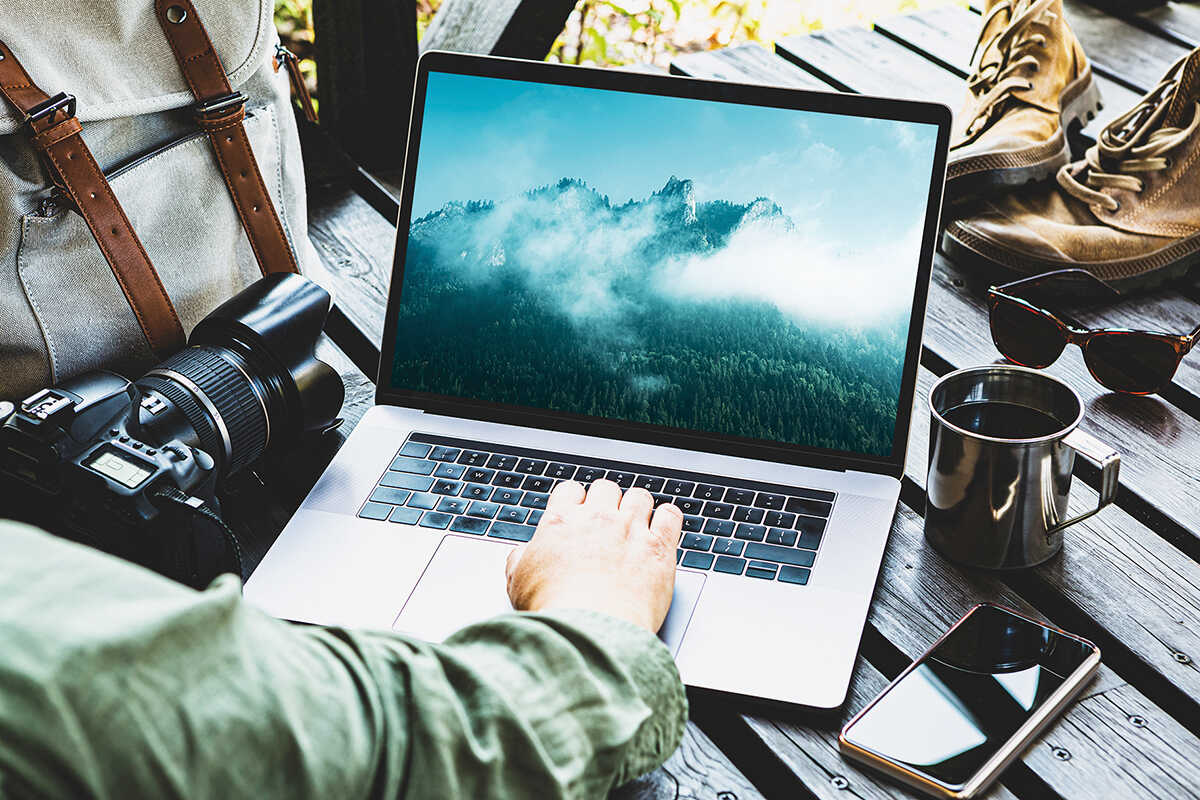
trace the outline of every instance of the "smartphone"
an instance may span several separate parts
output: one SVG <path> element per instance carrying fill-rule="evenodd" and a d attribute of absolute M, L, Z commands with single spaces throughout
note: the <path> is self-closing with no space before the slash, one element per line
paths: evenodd
<path fill-rule="evenodd" d="M 1100 666 L 1100 651 L 1093 643 L 998 605 L 981 604 L 974 607 L 843 728 L 838 739 L 842 753 L 938 798 L 974 798 L 995 780 L 1084 687 Z"/>

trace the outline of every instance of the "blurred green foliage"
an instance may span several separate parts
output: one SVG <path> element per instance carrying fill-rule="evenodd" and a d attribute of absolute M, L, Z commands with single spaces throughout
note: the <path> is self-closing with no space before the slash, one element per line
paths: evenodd
<path fill-rule="evenodd" d="M 880 17 L 954 2 L 965 5 L 963 0 L 580 0 L 546 60 L 578 64 L 611 66 L 634 63 L 652 63 L 665 68 L 674 54 L 718 48 L 748 42 L 771 46 L 776 39 L 840 25 L 867 24 Z M 315 94 L 312 11 L 313 0 L 275 0 L 275 19 L 285 44 L 302 58 L 301 66 Z M 415 0 L 418 37 L 422 36 L 443 0 Z"/>

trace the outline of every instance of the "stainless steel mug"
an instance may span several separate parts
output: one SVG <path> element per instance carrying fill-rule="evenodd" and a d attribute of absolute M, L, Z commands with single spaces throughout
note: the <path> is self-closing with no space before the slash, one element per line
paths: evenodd
<path fill-rule="evenodd" d="M 925 523 L 926 540 L 951 560 L 969 565 L 995 569 L 1026 568 L 1043 562 L 1060 552 L 1064 528 L 1096 513 L 1116 497 L 1120 458 L 1112 448 L 1078 429 L 1084 410 L 1081 398 L 1068 384 L 1036 370 L 1007 365 L 990 365 L 959 370 L 943 377 L 932 387 L 929 398 L 931 419 Z M 1076 451 L 1101 469 L 1101 488 L 1098 507 L 1069 520 L 1066 516 Z"/>

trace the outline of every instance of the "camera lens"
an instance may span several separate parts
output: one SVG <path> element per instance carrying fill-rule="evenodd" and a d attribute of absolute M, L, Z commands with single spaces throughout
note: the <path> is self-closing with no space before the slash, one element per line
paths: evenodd
<path fill-rule="evenodd" d="M 150 431 L 149 440 L 166 441 L 177 438 L 208 453 L 216 461 L 221 475 L 228 476 L 256 460 L 273 442 L 293 439 L 305 431 L 327 428 L 340 410 L 345 390 L 337 372 L 317 358 L 314 351 L 330 306 L 330 297 L 321 287 L 296 274 L 272 274 L 258 281 L 209 314 L 194 328 L 187 348 L 151 370 L 135 384 L 144 393 L 139 424 Z"/>

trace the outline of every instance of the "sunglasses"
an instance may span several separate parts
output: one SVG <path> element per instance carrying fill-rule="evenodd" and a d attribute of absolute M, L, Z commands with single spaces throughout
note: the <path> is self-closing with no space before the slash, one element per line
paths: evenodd
<path fill-rule="evenodd" d="M 1008 360 L 1027 367 L 1043 368 L 1055 362 L 1069 343 L 1081 348 L 1086 365 L 1095 380 L 1109 390 L 1142 395 L 1158 392 L 1169 385 L 1181 360 L 1192 348 L 1200 334 L 1200 325 L 1186 335 L 1115 328 L 1082 329 L 1067 323 L 1053 313 L 1021 297 L 1016 293 L 1033 294 L 1049 280 L 1066 280 L 1082 285 L 1080 295 L 1100 295 L 1115 299 L 1120 293 L 1104 281 L 1081 269 L 1065 269 L 1026 278 L 990 288 L 987 295 L 992 338 L 997 349 Z"/>

